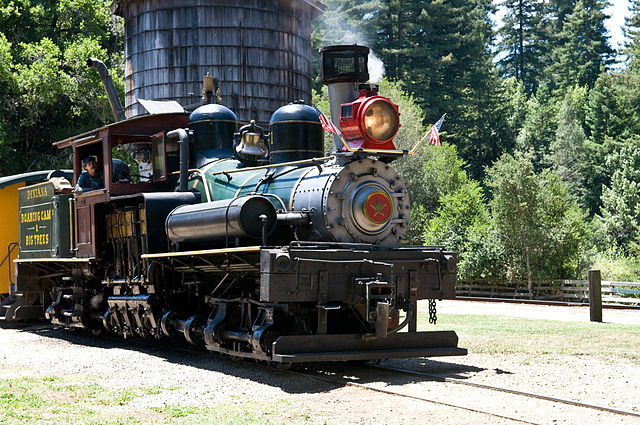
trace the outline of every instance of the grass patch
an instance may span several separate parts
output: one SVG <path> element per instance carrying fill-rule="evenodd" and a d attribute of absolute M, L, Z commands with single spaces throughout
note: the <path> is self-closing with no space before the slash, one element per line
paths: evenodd
<path fill-rule="evenodd" d="M 601 359 L 625 358 L 640 365 L 640 352 L 637 348 L 640 344 L 640 326 L 605 323 L 571 322 L 479 315 L 443 315 L 438 315 L 438 324 L 434 326 L 429 324 L 425 315 L 420 315 L 418 326 L 420 330 L 455 330 L 459 337 L 459 346 L 467 348 L 473 353 L 496 354 L 525 354 L 538 356 L 543 355 L 595 356 Z"/>
<path fill-rule="evenodd" d="M 128 407 L 129 403 L 136 398 L 178 389 L 178 387 L 130 387 L 113 390 L 104 387 L 87 379 L 46 377 L 40 378 L 0 379 L 0 425 L 30 424 L 37 425 L 61 425 L 74 424 L 97 425 L 151 425 L 166 424 L 185 425 L 278 424 L 282 423 L 301 424 L 313 424 L 307 411 L 294 407 L 290 401 L 285 399 L 274 402 L 243 401 L 243 397 L 233 397 L 230 402 L 201 407 L 181 404 L 144 408 Z"/>
<path fill-rule="evenodd" d="M 136 415 L 121 417 L 111 412 L 119 406 L 123 406 L 135 398 L 153 394 L 159 394 L 167 389 L 159 387 L 131 387 L 112 390 L 107 389 L 95 382 L 91 382 L 86 379 L 66 379 L 55 377 L 39 378 L 0 379 L 0 424 L 44 424 L 48 425 L 67 424 L 141 424 L 141 418 Z"/>
<path fill-rule="evenodd" d="M 150 408 L 154 412 L 163 414 L 167 421 L 164 423 L 175 425 L 208 425 L 212 424 L 221 425 L 276 425 L 281 423 L 294 424 L 314 424 L 310 415 L 291 407 L 291 402 L 287 400 L 280 400 L 274 403 L 253 401 L 247 402 L 237 402 L 221 403 L 214 406 L 205 408 L 189 406 L 168 405 L 161 408 Z"/>

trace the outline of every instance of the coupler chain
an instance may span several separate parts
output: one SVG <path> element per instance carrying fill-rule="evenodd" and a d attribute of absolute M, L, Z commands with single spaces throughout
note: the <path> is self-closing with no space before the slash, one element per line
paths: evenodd
<path fill-rule="evenodd" d="M 429 318 L 429 323 L 435 325 L 437 321 L 436 303 L 436 299 L 430 299 L 428 300 Z"/>

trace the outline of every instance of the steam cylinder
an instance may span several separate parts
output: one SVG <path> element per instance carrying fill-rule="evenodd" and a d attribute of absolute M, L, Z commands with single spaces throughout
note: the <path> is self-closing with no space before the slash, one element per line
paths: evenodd
<path fill-rule="evenodd" d="M 113 0 L 112 11 L 125 18 L 125 112 L 128 119 L 146 113 L 137 99 L 176 100 L 189 111 L 200 105 L 203 77 L 208 71 L 214 78 L 214 89 L 220 88 L 223 104 L 235 111 L 241 123 L 254 119 L 261 125 L 268 124 L 271 113 L 281 105 L 297 99 L 311 101 L 310 21 L 325 10 L 325 6 L 316 0 Z"/>
<path fill-rule="evenodd" d="M 181 206 L 173 210 L 167 217 L 165 224 L 165 230 L 170 240 L 175 243 L 197 244 L 223 242 L 233 242 L 236 238 L 245 239 L 260 239 L 263 227 L 261 216 L 266 216 L 266 236 L 270 235 L 275 229 L 277 222 L 276 209 L 266 197 L 254 195 L 232 199 L 228 199 L 207 203 Z"/>

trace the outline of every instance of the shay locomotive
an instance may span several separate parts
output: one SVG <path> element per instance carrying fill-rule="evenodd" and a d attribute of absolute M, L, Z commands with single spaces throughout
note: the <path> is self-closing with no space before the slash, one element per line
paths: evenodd
<path fill-rule="evenodd" d="M 15 261 L 15 284 L 3 307 L 2 319 L 11 321 L 44 317 L 61 326 L 86 329 L 94 333 L 109 332 L 126 338 L 182 336 L 193 345 L 234 356 L 281 363 L 379 359 L 383 358 L 466 354 L 453 331 L 417 331 L 418 300 L 454 299 L 457 255 L 441 247 L 401 245 L 409 222 L 410 203 L 406 187 L 390 163 L 406 154 L 392 145 L 399 126 L 399 109 L 388 99 L 377 95 L 374 86 L 359 84 L 366 79 L 366 47 L 336 46 L 323 49 L 323 80 L 329 84 L 334 122 L 339 121 L 347 141 L 337 140 L 332 154 L 323 157 L 323 130 L 317 110 L 301 102 L 285 105 L 273 112 L 267 129 L 253 121 L 241 126 L 233 111 L 217 102 L 210 77 L 205 77 L 204 102 L 191 113 L 171 112 L 134 117 L 55 143 L 59 148 L 72 150 L 76 182 L 84 158 L 94 157 L 103 175 L 104 188 L 74 194 L 68 181 L 61 176 L 19 190 L 19 256 Z M 114 175 L 113 157 L 137 158 L 129 178 Z"/>

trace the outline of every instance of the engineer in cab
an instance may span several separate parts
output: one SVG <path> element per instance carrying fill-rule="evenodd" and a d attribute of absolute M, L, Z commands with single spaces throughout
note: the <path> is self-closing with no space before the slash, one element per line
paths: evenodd
<path fill-rule="evenodd" d="M 104 187 L 104 178 L 102 169 L 98 166 L 98 162 L 96 156 L 87 156 L 82 161 L 84 171 L 79 176 L 74 192 L 77 193 L 82 193 L 105 188 Z M 123 161 L 114 158 L 112 161 L 112 180 L 114 183 L 123 182 L 131 182 L 129 166 Z"/>

